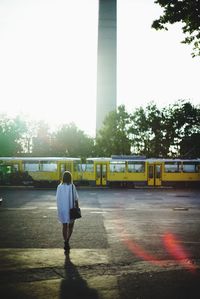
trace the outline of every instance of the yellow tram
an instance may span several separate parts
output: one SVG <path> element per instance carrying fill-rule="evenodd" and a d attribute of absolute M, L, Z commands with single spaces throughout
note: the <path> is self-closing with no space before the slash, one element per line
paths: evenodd
<path fill-rule="evenodd" d="M 88 181 L 89 184 L 95 186 L 108 186 L 113 187 L 117 186 L 126 187 L 133 187 L 137 185 L 146 185 L 147 181 L 147 161 L 144 159 L 139 159 L 128 157 L 130 158 L 124 158 L 118 157 L 120 158 L 88 158 L 86 161 L 86 165 L 82 176 L 84 181 Z"/>
<path fill-rule="evenodd" d="M 146 159 L 145 157 L 127 156 L 113 156 L 109 158 L 87 158 L 84 165 L 80 158 L 58 157 L 0 157 L 0 184 L 8 184 L 12 185 L 17 184 L 31 184 L 36 186 L 50 184 L 58 184 L 64 171 L 68 170 L 72 173 L 74 182 L 77 185 L 106 186 L 115 187 L 115 186 L 131 188 L 139 186 L 150 186 L 154 187 L 165 186 L 195 186 L 200 187 L 200 159 Z"/>
<path fill-rule="evenodd" d="M 117 157 L 113 158 L 88 158 L 82 176 L 83 180 L 88 182 L 88 184 L 95 186 L 122 186 L 126 187 L 145 186 L 200 186 L 200 159 L 187 160 L 175 159 L 149 159 L 133 157 L 129 156 L 125 157 Z"/>
<path fill-rule="evenodd" d="M 21 184 L 19 183 L 29 184 L 32 182 L 35 186 L 41 185 L 58 183 L 60 180 L 64 171 L 67 170 L 72 173 L 74 182 L 77 183 L 81 180 L 81 158 L 56 157 L 0 157 L 0 170 L 6 167 L 6 174 L 4 174 L 4 181 L 11 184 Z"/>

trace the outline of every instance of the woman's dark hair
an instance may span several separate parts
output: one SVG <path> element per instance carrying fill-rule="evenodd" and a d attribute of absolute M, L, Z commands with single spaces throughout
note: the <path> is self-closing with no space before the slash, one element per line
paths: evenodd
<path fill-rule="evenodd" d="M 65 171 L 63 174 L 62 183 L 71 184 L 72 182 L 72 176 L 70 172 L 69 171 Z"/>

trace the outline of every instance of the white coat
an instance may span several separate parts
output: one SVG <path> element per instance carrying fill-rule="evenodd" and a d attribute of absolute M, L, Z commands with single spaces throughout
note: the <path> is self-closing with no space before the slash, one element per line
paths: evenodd
<path fill-rule="evenodd" d="M 61 223 L 70 223 L 74 221 L 75 220 L 70 220 L 70 210 L 73 206 L 72 192 L 72 188 L 73 188 L 73 192 L 74 200 L 78 200 L 78 196 L 75 185 L 73 184 L 71 184 L 67 185 L 66 183 L 62 183 L 58 185 L 56 193 L 57 210 L 58 214 L 58 218 Z"/>

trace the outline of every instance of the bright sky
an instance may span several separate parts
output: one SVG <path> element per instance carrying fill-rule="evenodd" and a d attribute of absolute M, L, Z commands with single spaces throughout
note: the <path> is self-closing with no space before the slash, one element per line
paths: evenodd
<path fill-rule="evenodd" d="M 8 115 L 21 114 L 37 120 L 43 119 L 54 127 L 61 123 L 75 122 L 77 126 L 91 136 L 95 136 L 96 86 L 98 0 L 0 0 L 0 113 L 7 113 Z M 195 104 L 200 104 L 199 79 L 200 59 L 191 57 L 191 47 L 179 43 L 183 38 L 181 32 L 180 25 L 172 26 L 168 32 L 151 30 L 152 21 L 160 15 L 161 10 L 159 6 L 153 3 L 154 0 L 118 0 L 118 58 L 117 67 L 118 71 L 117 98 L 117 105 L 124 104 L 130 113 L 139 105 L 145 105 L 151 101 L 155 101 L 160 106 L 167 105 L 179 99 L 190 99 Z"/>

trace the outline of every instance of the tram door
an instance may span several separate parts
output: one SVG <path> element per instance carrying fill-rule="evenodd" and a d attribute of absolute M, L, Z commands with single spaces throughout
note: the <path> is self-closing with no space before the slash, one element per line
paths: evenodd
<path fill-rule="evenodd" d="M 62 179 L 64 171 L 66 170 L 66 166 L 65 163 L 61 163 L 59 167 L 59 171 L 60 181 Z"/>
<path fill-rule="evenodd" d="M 107 183 L 107 165 L 105 164 L 101 164 L 97 163 L 95 167 L 96 177 L 96 185 L 99 186 L 105 186 Z"/>
<path fill-rule="evenodd" d="M 61 163 L 60 166 L 60 180 L 62 177 L 64 172 L 66 171 L 70 171 L 71 173 L 71 163 L 69 162 L 65 162 L 67 163 Z"/>
<path fill-rule="evenodd" d="M 66 171 L 72 172 L 72 163 L 70 162 L 66 162 Z"/>
<path fill-rule="evenodd" d="M 161 164 L 149 164 L 148 167 L 148 186 L 161 186 L 162 180 L 161 174 L 162 166 Z"/>

